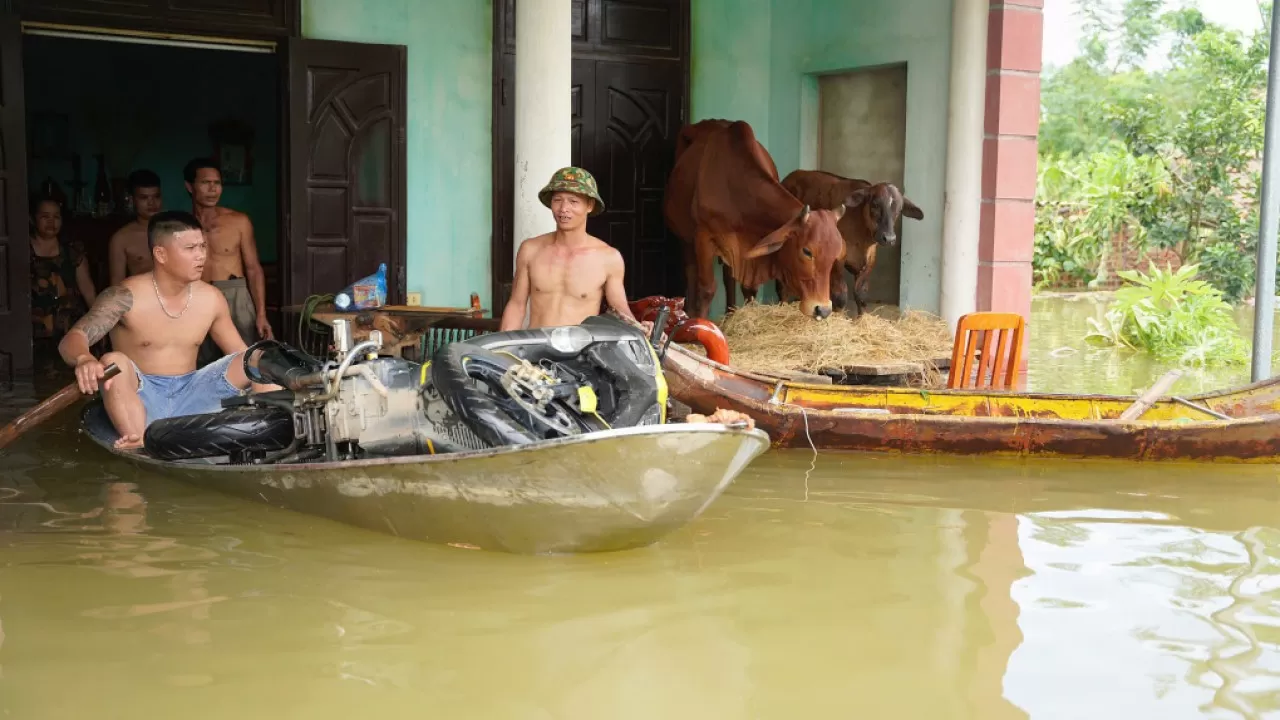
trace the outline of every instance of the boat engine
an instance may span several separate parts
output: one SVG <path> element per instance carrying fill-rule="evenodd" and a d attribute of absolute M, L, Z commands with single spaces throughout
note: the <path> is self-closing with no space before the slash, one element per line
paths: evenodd
<path fill-rule="evenodd" d="M 156 421 L 149 426 L 143 441 L 149 453 L 170 460 L 225 456 L 234 463 L 297 462 L 447 453 L 520 444 L 619 427 L 663 423 L 666 416 L 666 387 L 655 345 L 640 329 L 617 319 L 597 315 L 576 326 L 492 333 L 445 345 L 425 364 L 394 357 L 378 357 L 382 336 L 374 330 L 369 339 L 353 346 L 347 322 L 335 322 L 335 354 L 325 361 L 274 339 L 258 342 L 244 352 L 244 371 L 254 383 L 279 385 L 282 390 L 227 399 L 222 412 Z"/>

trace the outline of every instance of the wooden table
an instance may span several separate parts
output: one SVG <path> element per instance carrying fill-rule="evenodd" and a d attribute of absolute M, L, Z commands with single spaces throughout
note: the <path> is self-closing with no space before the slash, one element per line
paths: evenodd
<path fill-rule="evenodd" d="M 337 319 L 350 320 L 353 342 L 358 343 L 368 339 L 370 332 L 376 329 L 382 333 L 383 345 L 378 354 L 390 356 L 403 356 L 405 349 L 416 349 L 423 346 L 424 338 L 451 341 L 498 330 L 499 319 L 484 317 L 485 310 L 481 308 L 460 308 L 409 306 L 385 306 L 375 309 L 346 312 L 339 311 L 331 304 L 318 305 L 310 318 L 331 328 Z M 303 306 L 290 306 L 282 309 L 288 313 L 298 316 L 303 310 Z"/>

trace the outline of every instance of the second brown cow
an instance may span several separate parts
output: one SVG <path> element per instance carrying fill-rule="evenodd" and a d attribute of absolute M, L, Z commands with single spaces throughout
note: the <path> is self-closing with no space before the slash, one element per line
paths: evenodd
<path fill-rule="evenodd" d="M 780 185 L 772 159 L 756 139 L 750 126 L 743 121 L 707 120 L 682 128 L 677 155 L 664 197 L 664 215 L 669 227 L 683 241 L 688 285 L 686 306 L 690 317 L 707 317 L 716 291 L 715 258 L 719 256 L 743 288 L 754 291 L 770 280 L 779 280 L 788 293 L 799 297 L 801 312 L 816 318 L 827 318 L 832 311 L 830 276 L 845 262 L 845 244 L 836 225 L 845 212 L 843 205 L 832 209 L 813 210 Z"/>
<path fill-rule="evenodd" d="M 783 179 L 782 185 L 799 200 L 815 208 L 831 209 L 843 208 L 848 210 L 839 221 L 839 229 L 846 246 L 843 270 L 837 265 L 831 276 L 832 294 L 843 298 L 845 286 L 844 268 L 853 275 L 852 294 L 859 314 L 865 311 L 870 276 L 875 264 L 877 248 L 881 245 L 894 245 L 897 241 L 896 227 L 900 217 L 923 220 L 923 211 L 903 195 L 897 187 L 889 183 L 873 184 L 864 180 L 848 178 L 824 171 L 796 170 Z"/>

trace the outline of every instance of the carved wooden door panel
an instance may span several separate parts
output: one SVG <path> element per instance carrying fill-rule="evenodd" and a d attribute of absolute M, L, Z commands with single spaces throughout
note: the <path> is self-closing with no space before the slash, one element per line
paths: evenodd
<path fill-rule="evenodd" d="M 18 17 L 0 14 L 0 203 L 4 203 L 0 210 L 0 386 L 11 385 L 15 379 L 28 377 L 32 366 L 32 334 L 30 308 L 30 285 L 25 133 L 25 120 L 21 32 Z"/>
<path fill-rule="evenodd" d="M 589 221 L 588 230 L 621 251 L 626 263 L 626 287 L 628 298 L 680 293 L 684 278 L 681 249 L 676 238 L 667 230 L 662 211 L 664 190 L 673 164 L 676 136 L 681 126 L 683 77 L 678 65 L 598 60 L 594 65 L 595 97 L 591 171 L 596 176 L 607 211 Z"/>
<path fill-rule="evenodd" d="M 627 290 L 629 298 L 655 294 L 684 294 L 681 247 L 667 231 L 661 212 L 661 199 L 674 152 L 674 135 L 686 118 L 689 0 L 574 0 L 572 4 L 572 162 L 596 175 L 608 212 L 588 222 L 589 231 L 620 249 L 627 263 Z M 514 246 L 511 223 L 514 176 L 514 130 L 515 0 L 494 0 L 494 151 L 493 306 L 498 314 L 510 293 Z"/>
<path fill-rule="evenodd" d="M 315 40 L 289 40 L 289 172 L 290 196 L 287 246 L 289 303 L 302 303 L 309 295 L 335 293 L 351 282 L 376 271 L 379 263 L 387 263 L 388 303 L 399 304 L 404 302 L 406 242 L 405 47 Z"/>

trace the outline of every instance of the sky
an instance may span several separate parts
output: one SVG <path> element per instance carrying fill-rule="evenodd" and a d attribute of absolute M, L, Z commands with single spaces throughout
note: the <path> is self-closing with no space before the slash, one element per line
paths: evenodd
<path fill-rule="evenodd" d="M 1077 55 L 1080 41 L 1080 20 L 1076 15 L 1077 0 L 1044 0 L 1044 36 L 1042 60 L 1045 65 L 1064 65 Z M 1259 28 L 1262 22 L 1256 0 L 1166 0 L 1166 7 L 1171 10 L 1186 5 L 1198 7 L 1210 21 L 1247 32 Z M 1111 0 L 1118 9 L 1122 4 L 1122 0 Z"/>

